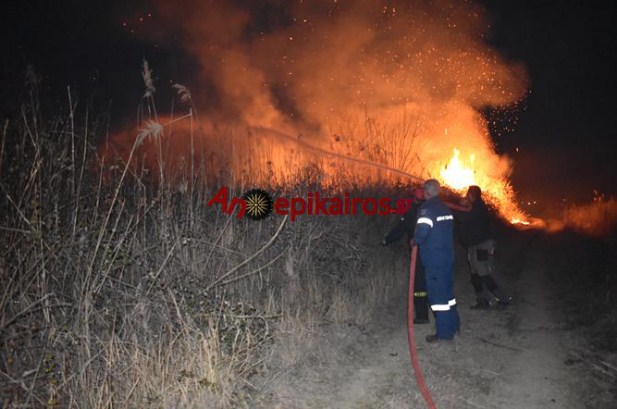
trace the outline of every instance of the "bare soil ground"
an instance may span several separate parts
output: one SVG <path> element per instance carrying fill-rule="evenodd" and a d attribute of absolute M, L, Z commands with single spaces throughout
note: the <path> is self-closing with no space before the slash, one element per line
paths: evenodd
<path fill-rule="evenodd" d="M 538 242 L 551 238 L 535 232 L 510 232 L 499 238 L 501 244 L 498 262 L 500 273 L 495 277 L 513 293 L 515 301 L 507 308 L 500 310 L 476 311 L 468 307 L 475 302 L 464 263 L 458 262 L 456 277 L 456 291 L 462 325 L 461 334 L 451 343 L 426 344 L 424 337 L 435 330 L 433 324 L 415 327 L 418 351 L 426 382 L 438 408 L 498 408 L 509 409 L 558 408 L 562 409 L 591 408 L 607 409 L 617 407 L 615 374 L 609 368 L 617 368 L 617 357 L 594 351 L 581 331 L 567 326 L 559 295 L 545 276 L 546 262 Z M 407 335 L 405 289 L 401 289 L 400 297 L 392 301 L 379 320 L 364 326 L 350 325 L 324 326 L 301 362 L 287 368 L 272 368 L 268 376 L 257 385 L 261 390 L 253 406 L 263 408 L 425 408 L 409 360 Z"/>

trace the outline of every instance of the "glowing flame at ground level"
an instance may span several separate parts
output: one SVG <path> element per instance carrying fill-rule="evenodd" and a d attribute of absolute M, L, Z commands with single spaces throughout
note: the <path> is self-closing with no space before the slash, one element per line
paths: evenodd
<path fill-rule="evenodd" d="M 464 194 L 467 188 L 472 185 L 480 186 L 484 193 L 485 198 L 494 205 L 504 218 L 514 224 L 530 225 L 525 214 L 519 209 L 514 200 L 514 193 L 508 181 L 505 177 L 494 177 L 478 172 L 476 165 L 476 153 L 469 154 L 468 166 L 460 159 L 460 149 L 454 148 L 452 156 L 447 164 L 441 168 L 440 173 L 442 181 L 445 185 L 459 193 Z"/>

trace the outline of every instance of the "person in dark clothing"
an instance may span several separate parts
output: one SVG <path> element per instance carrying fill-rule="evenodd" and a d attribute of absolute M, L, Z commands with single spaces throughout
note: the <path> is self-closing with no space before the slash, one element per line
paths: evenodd
<path fill-rule="evenodd" d="M 436 179 L 429 179 L 424 184 L 424 192 L 426 200 L 420 207 L 413 240 L 414 244 L 419 246 L 420 254 L 425 271 L 427 289 L 430 306 L 435 315 L 436 333 L 426 336 L 427 342 L 431 343 L 443 340 L 452 340 L 460 328 L 460 324 L 453 287 L 453 274 L 455 257 L 453 235 L 454 219 L 450 210 L 439 197 L 440 185 Z"/>
<path fill-rule="evenodd" d="M 455 211 L 456 220 L 460 223 L 458 231 L 461 244 L 466 247 L 472 285 L 476 294 L 477 303 L 471 308 L 476 309 L 485 309 L 495 305 L 506 307 L 511 301 L 511 297 L 501 289 L 493 277 L 494 267 L 494 254 L 496 247 L 495 241 L 492 237 L 489 211 L 483 199 L 480 186 L 469 186 L 466 196 L 466 201 L 461 205 L 446 204 Z"/>
<path fill-rule="evenodd" d="M 408 243 L 413 237 L 417 219 L 417 214 L 420 206 L 424 200 L 424 191 L 419 188 L 414 190 L 414 197 L 409 209 L 402 215 L 399 222 L 383 239 L 382 245 L 387 245 L 400 240 L 404 235 Z M 414 324 L 425 324 L 429 323 L 429 312 L 424 270 L 419 256 L 416 260 L 416 271 L 414 279 L 414 309 L 415 313 Z"/>

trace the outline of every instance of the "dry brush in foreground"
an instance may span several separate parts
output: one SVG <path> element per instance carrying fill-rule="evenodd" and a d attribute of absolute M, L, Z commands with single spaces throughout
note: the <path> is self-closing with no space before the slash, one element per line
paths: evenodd
<path fill-rule="evenodd" d="M 0 400 L 3 407 L 143 408 L 172 407 L 189 408 L 247 406 L 253 391 L 252 376 L 299 362 L 320 326 L 328 322 L 358 324 L 368 321 L 403 277 L 391 274 L 392 252 L 384 254 L 377 249 L 381 233 L 391 220 L 380 217 L 309 217 L 292 222 L 278 216 L 259 222 L 236 219 L 204 205 L 219 186 L 199 184 L 187 191 L 177 192 L 162 184 L 152 187 L 138 172 L 121 163 L 115 176 L 106 180 L 90 164 L 97 163 L 93 141 L 106 130 L 88 118 L 78 125 L 75 109 L 60 117 L 45 118 L 33 104 L 22 108 L 22 116 L 3 124 L 0 158 L 0 245 L 2 249 L 0 260 Z M 307 182 L 299 174 L 297 185 L 280 194 L 303 193 Z M 357 196 L 377 194 L 364 191 Z"/>

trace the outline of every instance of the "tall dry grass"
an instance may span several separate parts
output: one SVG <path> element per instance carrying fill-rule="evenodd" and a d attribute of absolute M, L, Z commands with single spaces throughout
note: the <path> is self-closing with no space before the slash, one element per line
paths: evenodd
<path fill-rule="evenodd" d="M 606 198 L 602 195 L 598 195 L 592 203 L 567 207 L 563 212 L 563 222 L 565 226 L 576 230 L 580 232 L 597 236 L 605 236 L 609 234 L 617 228 L 617 199 L 613 198 Z"/>
<path fill-rule="evenodd" d="M 97 408 L 196 408 L 249 407 L 255 390 L 252 380 L 256 375 L 300 362 L 322 326 L 327 323 L 363 324 L 372 319 L 376 311 L 400 287 L 403 276 L 389 268 L 397 259 L 376 249 L 388 221 L 379 217 L 305 217 L 293 222 L 274 216 L 260 222 L 240 220 L 204 205 L 225 181 L 213 182 L 203 163 L 191 164 L 195 172 L 189 189 L 178 189 L 162 176 L 151 180 L 147 171 L 123 163 L 101 163 L 94 142 L 108 131 L 90 112 L 76 110 L 71 95 L 61 112 L 43 113 L 33 90 L 33 99 L 22 106 L 21 115 L 3 123 L 0 157 L 0 311 L 0 407 Z M 152 86 L 147 88 L 144 112 L 152 113 L 149 131 L 136 137 L 129 156 L 134 159 L 144 143 L 161 150 Z M 299 170 L 292 185 L 278 187 L 277 195 L 302 195 L 316 183 Z M 354 191 L 349 192 L 359 197 L 389 193 L 373 191 Z M 99 171 L 114 166 L 115 172 Z"/>

